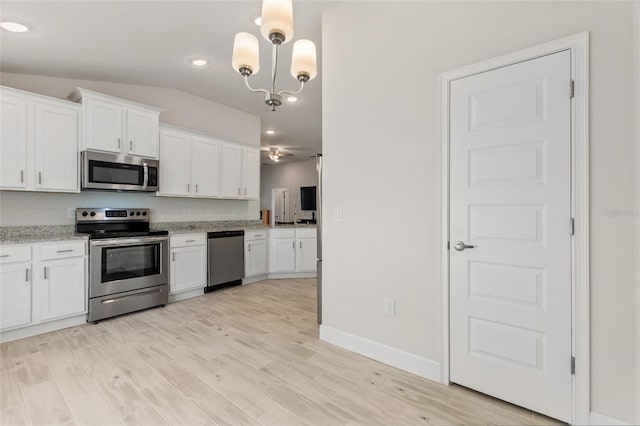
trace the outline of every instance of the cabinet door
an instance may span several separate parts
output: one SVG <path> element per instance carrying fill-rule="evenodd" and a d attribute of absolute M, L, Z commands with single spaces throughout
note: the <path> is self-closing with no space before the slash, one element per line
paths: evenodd
<path fill-rule="evenodd" d="M 31 263 L 19 263 L 0 266 L 0 330 L 26 325 L 31 322 L 31 292 L 32 284 Z"/>
<path fill-rule="evenodd" d="M 41 262 L 39 270 L 38 285 L 40 321 L 44 321 L 85 312 L 86 295 L 85 288 L 85 257 L 79 257 Z"/>
<path fill-rule="evenodd" d="M 0 186 L 4 189 L 21 189 L 26 188 L 27 172 L 27 101 L 17 97 L 1 94 L 0 135 Z"/>
<path fill-rule="evenodd" d="M 132 155 L 154 158 L 158 158 L 159 130 L 159 118 L 158 114 L 132 108 L 127 108 L 126 112 L 127 122 L 127 135 L 125 149 L 126 152 Z"/>
<path fill-rule="evenodd" d="M 190 156 L 191 148 L 190 135 L 172 131 L 162 130 L 160 133 L 160 162 L 159 195 L 181 195 L 185 196 L 190 194 Z"/>
<path fill-rule="evenodd" d="M 193 186 L 192 194 L 195 196 L 207 197 L 208 196 L 220 196 L 220 143 L 213 140 L 198 137 L 194 137 L 192 148 L 192 175 L 191 182 Z"/>
<path fill-rule="evenodd" d="M 260 185 L 260 153 L 258 149 L 248 148 L 243 148 L 243 161 L 242 165 L 243 179 L 242 178 L 243 186 L 243 192 L 242 197 L 250 199 L 256 199 L 259 197 Z"/>
<path fill-rule="evenodd" d="M 176 248 L 171 250 L 170 287 L 170 293 L 174 293 L 197 288 L 205 288 L 207 277 L 206 266 L 206 250 L 205 246 L 197 246 L 195 247 L 188 247 Z"/>
<path fill-rule="evenodd" d="M 221 165 L 221 196 L 232 198 L 237 198 L 241 197 L 241 175 L 242 147 L 235 145 L 223 143 L 221 148 L 222 152 Z"/>
<path fill-rule="evenodd" d="M 122 121 L 123 107 L 118 104 L 90 98 L 87 98 L 82 101 L 85 102 L 85 119 L 85 143 L 87 148 L 104 151 L 117 153 L 121 153 L 123 141 Z"/>
<path fill-rule="evenodd" d="M 78 165 L 79 161 L 78 152 L 78 111 L 74 108 L 70 108 L 42 103 L 37 103 L 35 107 L 35 151 L 36 155 L 35 188 L 41 190 L 79 192 L 79 184 Z"/>
<path fill-rule="evenodd" d="M 297 240 L 296 257 L 296 271 L 301 272 L 312 272 L 316 270 L 317 250 L 317 242 L 316 238 L 300 238 Z"/>
<path fill-rule="evenodd" d="M 267 245 L 266 240 L 254 240 L 252 241 L 247 241 L 245 249 L 245 276 L 248 277 L 259 275 L 267 273 Z"/>
<path fill-rule="evenodd" d="M 270 272 L 295 272 L 296 262 L 295 238 L 275 238 L 271 240 L 270 249 Z"/>

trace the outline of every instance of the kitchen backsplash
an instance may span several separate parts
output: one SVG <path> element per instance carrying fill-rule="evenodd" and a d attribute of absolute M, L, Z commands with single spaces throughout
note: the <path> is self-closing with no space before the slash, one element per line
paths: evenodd
<path fill-rule="evenodd" d="M 94 191 L 84 191 L 78 194 L 45 193 L 0 191 L 0 226 L 67 225 L 73 225 L 75 221 L 75 209 L 79 207 L 102 207 L 145 208 L 151 209 L 151 222 L 168 222 L 244 220 L 257 220 L 259 216 L 259 201 L 222 200 L 157 197 L 153 194 Z"/>

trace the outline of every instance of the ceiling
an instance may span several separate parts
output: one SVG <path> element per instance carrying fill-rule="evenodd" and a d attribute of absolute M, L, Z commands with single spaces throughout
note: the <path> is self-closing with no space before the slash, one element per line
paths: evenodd
<path fill-rule="evenodd" d="M 262 120 L 262 148 L 277 147 L 294 155 L 282 159 L 280 163 L 304 160 L 321 151 L 321 73 L 307 85 L 294 104 L 286 102 L 274 113 L 264 102 L 262 94 L 248 92 L 241 76 L 230 67 L 234 35 L 240 31 L 251 32 L 260 39 L 261 71 L 249 79 L 253 87 L 270 87 L 271 47 L 259 34 L 259 28 L 253 21 L 261 12 L 261 1 L 51 1 L 44 1 L 2 1 L 2 20 L 17 21 L 30 27 L 30 32 L 18 34 L 2 31 L 0 42 L 0 70 L 9 72 L 166 87 L 181 90 L 260 116 Z M 294 40 L 305 38 L 315 41 L 318 51 L 318 70 L 321 71 L 321 13 L 336 2 L 325 1 L 294 1 Z M 292 43 L 286 43 L 280 50 L 277 90 L 297 90 L 299 84 L 289 73 Z M 208 59 L 208 65 L 198 68 L 189 62 L 195 57 Z M 275 129 L 275 135 L 266 135 L 266 129 Z M 269 162 L 263 152 L 263 163 Z"/>

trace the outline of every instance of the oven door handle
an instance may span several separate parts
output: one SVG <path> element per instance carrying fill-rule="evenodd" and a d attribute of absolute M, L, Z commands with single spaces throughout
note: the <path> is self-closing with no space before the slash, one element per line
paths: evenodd
<path fill-rule="evenodd" d="M 149 243 L 160 242 L 164 242 L 168 241 L 168 237 L 164 236 L 162 237 L 155 237 L 133 238 L 124 238 L 106 239 L 92 240 L 90 244 L 93 246 L 116 246 L 133 245 Z"/>
<path fill-rule="evenodd" d="M 143 185 L 142 189 L 145 190 L 147 189 L 148 183 L 148 166 L 146 162 L 144 162 L 143 165 L 144 174 L 143 181 Z"/>

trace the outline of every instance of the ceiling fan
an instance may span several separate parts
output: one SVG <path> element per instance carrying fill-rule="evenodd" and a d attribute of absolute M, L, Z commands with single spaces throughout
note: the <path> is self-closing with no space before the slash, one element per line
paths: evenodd
<path fill-rule="evenodd" d="M 286 157 L 293 156 L 293 154 L 291 153 L 280 151 L 280 149 L 276 148 L 269 148 L 267 152 L 267 155 L 269 159 L 275 162 L 279 162 L 281 158 Z"/>

